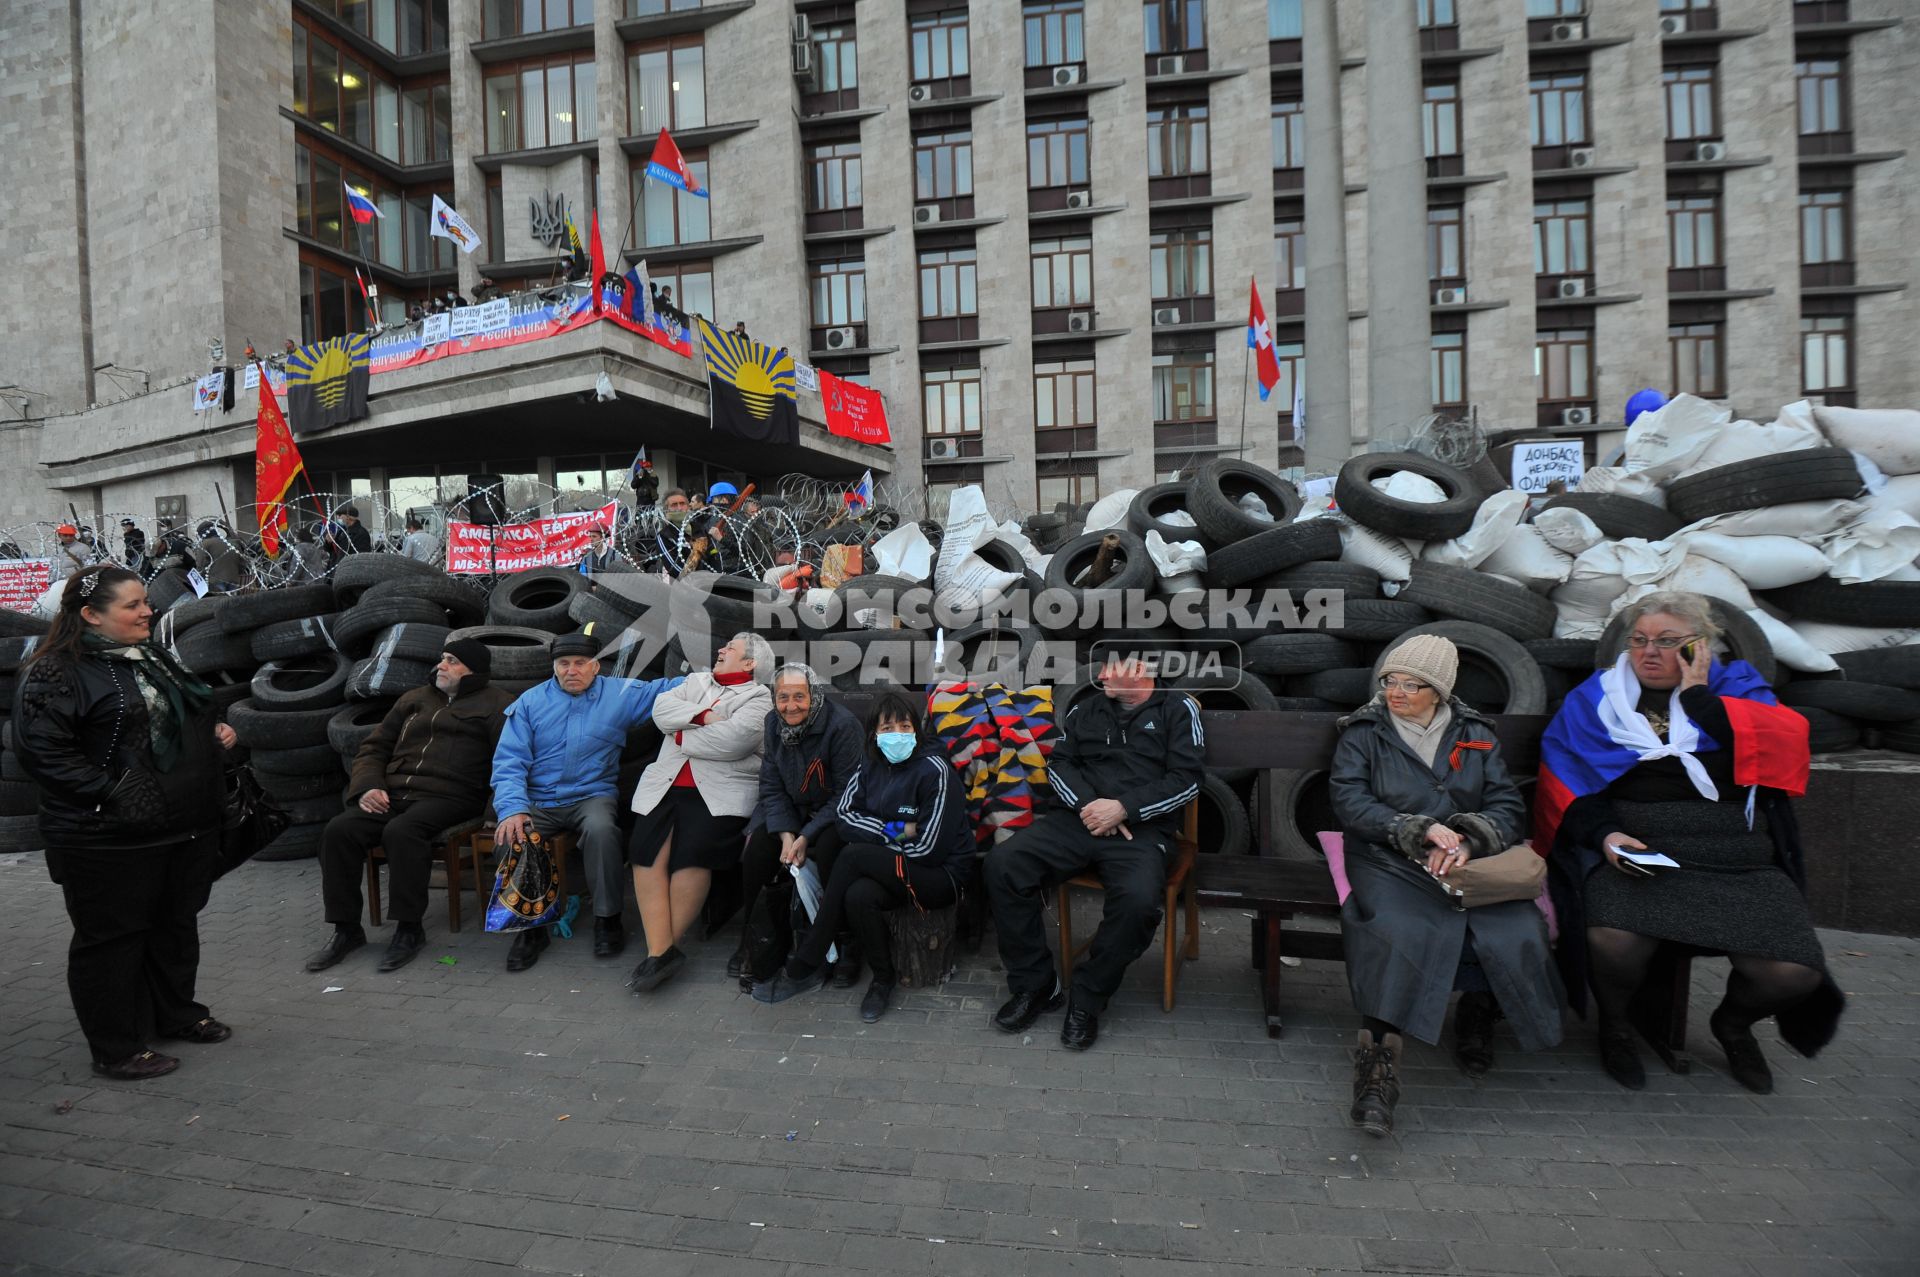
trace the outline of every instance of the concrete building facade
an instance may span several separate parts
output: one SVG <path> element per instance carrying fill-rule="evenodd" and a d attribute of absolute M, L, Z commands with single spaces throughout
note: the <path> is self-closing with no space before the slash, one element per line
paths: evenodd
<path fill-rule="evenodd" d="M 608 264 L 643 262 L 679 302 L 885 393 L 895 442 L 876 467 L 937 513 L 954 485 L 976 482 L 1007 512 L 1139 486 L 1221 453 L 1324 471 L 1355 448 L 1392 446 L 1429 410 L 1473 417 L 1494 438 L 1574 434 L 1604 452 L 1635 389 L 1694 390 L 1761 419 L 1809 393 L 1839 404 L 1920 405 L 1914 260 L 1920 118 L 1899 97 L 1920 75 L 1920 38 L 1902 0 L 347 0 L 65 0 L 0 9 L 0 242 L 16 268 L 0 285 L 0 391 L 3 521 L 48 517 L 48 509 L 136 510 L 153 496 L 250 483 L 248 412 L 195 419 L 182 381 L 205 370 L 207 344 L 332 336 L 366 321 L 352 270 L 371 273 L 391 321 L 430 292 L 539 285 L 554 277 L 553 212 L 599 221 Z M 342 486 L 509 461 L 446 452 L 481 437 L 548 482 L 626 447 L 652 423 L 697 423 L 697 374 L 612 331 L 573 341 L 562 358 L 529 352 L 415 377 L 370 421 L 323 444 L 320 461 Z M 1245 332 L 1249 281 L 1258 281 L 1284 377 L 1265 405 L 1253 391 Z M 640 180 L 661 128 L 670 128 L 709 201 Z M 602 366 L 664 397 L 605 414 L 567 407 Z M 487 241 L 472 257 L 424 234 L 432 195 L 460 208 Z M 809 428 L 809 449 L 783 460 L 836 472 L 874 460 Z M 340 182 L 367 193 L 386 214 L 367 241 L 341 212 Z M 690 436 L 675 442 L 694 480 L 740 462 Z M 513 405 L 497 423 L 476 390 L 505 378 Z M 1294 378 L 1304 376 L 1306 440 L 1294 437 Z M 510 421 L 531 422 L 534 440 L 512 445 Z"/>

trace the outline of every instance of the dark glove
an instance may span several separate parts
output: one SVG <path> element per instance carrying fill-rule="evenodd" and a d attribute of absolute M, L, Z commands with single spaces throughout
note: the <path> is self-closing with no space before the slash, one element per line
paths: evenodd
<path fill-rule="evenodd" d="M 1471 859 L 1495 855 L 1507 849 L 1507 842 L 1497 827 L 1481 813 L 1456 813 L 1444 823 L 1463 837 L 1467 844 Z"/>
<path fill-rule="evenodd" d="M 1427 830 L 1436 822 L 1434 818 L 1421 814 L 1405 813 L 1395 817 L 1389 828 L 1389 846 L 1408 859 L 1424 867 L 1430 850 L 1426 845 Z"/>

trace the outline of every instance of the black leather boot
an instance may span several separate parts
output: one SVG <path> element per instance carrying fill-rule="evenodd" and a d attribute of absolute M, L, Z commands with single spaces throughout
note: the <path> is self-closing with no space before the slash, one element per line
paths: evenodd
<path fill-rule="evenodd" d="M 1375 1136 L 1383 1137 L 1392 1134 L 1395 1108 L 1401 1091 L 1396 1071 L 1402 1044 L 1400 1034 L 1386 1033 L 1377 1043 L 1370 1031 L 1363 1029 L 1358 1032 L 1352 1104 L 1349 1117 L 1359 1128 Z"/>

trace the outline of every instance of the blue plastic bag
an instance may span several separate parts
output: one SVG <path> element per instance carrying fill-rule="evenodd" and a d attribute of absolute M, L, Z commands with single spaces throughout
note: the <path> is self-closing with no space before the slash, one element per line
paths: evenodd
<path fill-rule="evenodd" d="M 539 832 L 529 832 L 525 839 L 510 846 L 501 861 L 486 912 L 485 929 L 490 932 L 507 932 L 546 926 L 558 917 L 560 910 L 558 873 L 552 856 Z"/>

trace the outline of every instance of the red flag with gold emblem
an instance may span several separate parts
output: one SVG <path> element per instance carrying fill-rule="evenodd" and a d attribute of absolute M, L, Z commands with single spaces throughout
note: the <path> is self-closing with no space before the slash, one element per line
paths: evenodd
<path fill-rule="evenodd" d="M 287 502 L 295 482 L 304 470 L 304 463 L 266 377 L 260 378 L 256 436 L 256 497 L 262 548 L 270 555 L 278 556 L 280 532 L 288 525 Z"/>

